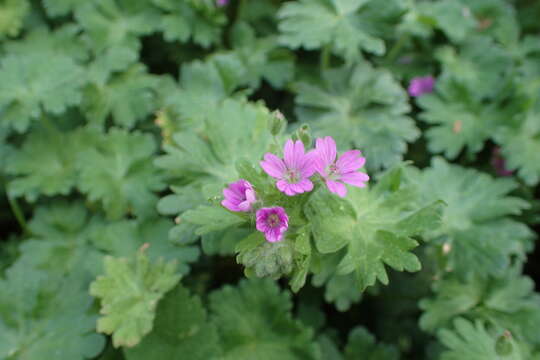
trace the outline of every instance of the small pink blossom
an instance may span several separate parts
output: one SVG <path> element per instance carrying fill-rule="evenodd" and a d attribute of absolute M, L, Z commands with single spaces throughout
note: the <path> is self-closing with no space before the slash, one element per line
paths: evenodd
<path fill-rule="evenodd" d="M 284 150 L 284 159 L 282 160 L 275 155 L 270 153 L 265 153 L 264 161 L 259 162 L 264 171 L 269 175 L 277 179 L 276 185 L 279 190 L 289 196 L 311 191 L 313 188 L 313 184 L 309 178 L 315 173 L 314 158 L 314 153 L 312 152 L 305 154 L 305 150 L 302 141 L 298 140 L 295 142 L 288 140 L 285 145 Z"/>
<path fill-rule="evenodd" d="M 267 241 L 272 242 L 277 242 L 282 240 L 284 234 L 288 228 L 288 216 L 283 207 L 272 207 L 270 208 L 262 208 L 257 211 L 256 216 L 256 226 L 257 230 L 264 233 Z"/>
<path fill-rule="evenodd" d="M 231 184 L 223 190 L 223 194 L 225 198 L 221 203 L 223 206 L 231 211 L 238 212 L 249 212 L 252 208 L 252 204 L 256 202 L 256 195 L 254 190 L 251 184 L 247 180 L 241 179 Z"/>
<path fill-rule="evenodd" d="M 216 4 L 217 6 L 222 7 L 228 5 L 229 1 L 230 0 L 216 0 Z"/>
<path fill-rule="evenodd" d="M 420 96 L 426 93 L 430 93 L 434 90 L 435 80 L 432 76 L 426 76 L 424 77 L 416 77 L 412 79 L 409 85 L 408 90 L 409 95 L 415 97 Z"/>
<path fill-rule="evenodd" d="M 500 147 L 495 147 L 492 152 L 491 163 L 491 164 L 495 170 L 496 174 L 499 176 L 511 176 L 513 173 L 513 171 L 507 169 L 506 166 L 506 162 L 502 154 L 501 155 L 501 151 Z"/>
<path fill-rule="evenodd" d="M 329 191 L 343 197 L 347 194 L 347 189 L 344 183 L 359 187 L 365 187 L 369 177 L 367 174 L 357 171 L 365 165 L 365 158 L 361 156 L 360 150 L 349 150 L 342 154 L 336 162 L 337 154 L 336 143 L 332 137 L 329 136 L 316 139 L 316 152 L 317 154 L 315 162 L 316 171 L 324 178 Z"/>

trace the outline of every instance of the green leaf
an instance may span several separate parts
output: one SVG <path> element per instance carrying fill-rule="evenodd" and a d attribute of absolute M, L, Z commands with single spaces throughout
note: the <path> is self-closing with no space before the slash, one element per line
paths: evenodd
<path fill-rule="evenodd" d="M 30 9 L 30 3 L 26 0 L 4 0 L 0 6 L 0 14 L 2 14 L 0 21 L 0 39 L 4 39 L 6 37 L 16 37 L 20 32 L 23 27 L 23 23 Z"/>
<path fill-rule="evenodd" d="M 252 162 L 258 161 L 271 142 L 271 136 L 267 129 L 272 115 L 263 105 L 234 100 L 226 100 L 220 105 L 212 109 L 203 123 L 204 137 L 195 131 L 185 131 L 177 132 L 173 137 L 173 144 L 164 147 L 167 154 L 157 159 L 156 163 L 159 167 L 164 168 L 173 176 L 200 183 L 214 183 L 220 187 L 225 183 L 235 181 L 237 177 L 236 164 L 240 159 L 246 159 Z"/>
<path fill-rule="evenodd" d="M 222 359 L 250 360 L 255 358 L 263 360 L 286 360 L 319 359 L 319 349 L 313 338 L 313 331 L 292 318 L 291 313 L 292 305 L 289 292 L 281 292 L 278 287 L 272 280 L 242 280 L 236 288 L 227 285 L 221 289 L 214 292 L 210 295 L 210 305 L 212 316 L 212 322 L 217 326 L 222 348 L 224 352 Z"/>
<path fill-rule="evenodd" d="M 79 187 L 82 192 L 88 195 L 89 200 L 101 202 L 108 216 L 113 219 L 117 219 L 129 212 L 141 217 L 147 217 L 155 213 L 154 208 L 157 202 L 157 196 L 153 193 L 164 188 L 161 175 L 153 165 L 150 157 L 156 150 L 156 145 L 151 135 L 138 132 L 128 132 L 113 127 L 106 135 L 99 137 L 94 147 L 85 149 L 79 156 L 80 181 Z M 96 137 L 97 133 L 88 132 Z"/>
<path fill-rule="evenodd" d="M 231 41 L 233 42 L 233 51 L 222 55 L 237 58 L 242 67 L 238 76 L 237 83 L 240 84 L 246 83 L 254 89 L 259 88 L 262 79 L 268 81 L 273 87 L 278 89 L 283 87 L 288 81 L 292 80 L 294 73 L 294 58 L 292 53 L 279 46 L 278 38 L 274 36 L 270 36 L 257 38 L 254 29 L 244 22 L 237 22 L 232 29 Z M 219 53 L 216 58 L 220 57 Z"/>
<path fill-rule="evenodd" d="M 222 230 L 232 226 L 244 223 L 245 219 L 229 211 L 222 207 L 202 205 L 195 209 L 186 211 L 182 216 L 181 219 L 187 222 L 197 225 L 196 235 L 201 235 L 216 231 Z"/>
<path fill-rule="evenodd" d="M 433 23 L 435 27 L 440 28 L 452 41 L 459 42 L 463 41 L 468 33 L 476 27 L 476 22 L 470 8 L 460 1 L 444 0 L 439 0 L 441 1 L 426 3 L 421 3 L 420 12 L 421 16 L 426 17 L 425 22 L 429 21 Z"/>
<path fill-rule="evenodd" d="M 59 276 L 29 267 L 26 263 L 18 262 L 6 271 L 6 279 L 0 279 L 0 285 L 3 290 L 0 296 L 0 328 L 2 332 L 0 339 L 0 356 L 4 359 L 21 359 L 36 360 L 46 358 L 62 358 L 80 360 L 96 357 L 101 351 L 105 342 L 104 338 L 94 332 L 96 316 L 89 313 L 92 300 L 84 287 L 84 281 L 76 274 L 72 274 L 66 277 Z"/>
<path fill-rule="evenodd" d="M 176 274 L 176 262 L 166 263 L 161 259 L 151 264 L 142 247 L 135 258 L 114 258 L 107 255 L 104 260 L 105 274 L 98 277 L 90 286 L 90 294 L 101 299 L 101 316 L 97 324 L 97 331 L 112 335 L 114 347 L 124 346 L 129 347 L 134 346 L 140 342 L 142 338 L 152 330 L 156 311 L 156 307 L 161 298 L 179 282 L 180 275 Z"/>
<path fill-rule="evenodd" d="M 442 329 L 439 334 L 440 341 L 449 349 L 441 354 L 441 360 L 458 360 L 462 359 L 481 360 L 503 359 L 514 360 L 520 360 L 531 359 L 531 354 L 526 345 L 520 344 L 511 338 L 512 334 L 506 335 L 502 329 L 497 329 L 491 332 L 482 321 L 470 322 L 462 318 L 457 318 L 454 323 L 455 330 Z M 500 349 L 497 348 L 497 340 L 500 336 L 506 336 L 510 346 L 505 353 L 500 353 Z"/>
<path fill-rule="evenodd" d="M 293 49 L 303 47 L 308 50 L 330 47 L 333 52 L 345 58 L 348 64 L 361 59 L 361 49 L 378 56 L 385 53 L 385 43 L 380 37 L 380 29 L 383 23 L 387 23 L 399 16 L 400 8 L 397 2 L 390 1 L 386 8 L 375 5 L 375 1 L 365 0 L 318 0 L 314 1 L 302 0 L 297 2 L 287 2 L 279 9 L 278 16 L 280 20 L 279 27 L 281 34 L 280 42 Z"/>
<path fill-rule="evenodd" d="M 89 43 L 93 50 L 97 54 L 107 54 L 112 51 L 117 51 L 120 49 L 132 53 L 135 59 L 141 47 L 139 36 L 148 35 L 157 29 L 160 19 L 158 11 L 150 6 L 149 2 L 145 0 L 93 0 L 76 7 L 75 18 L 85 31 Z"/>
<path fill-rule="evenodd" d="M 334 195 L 326 191 L 319 191 L 311 196 L 305 208 L 305 212 L 312 225 L 314 239 L 318 251 L 323 254 L 332 253 L 338 251 L 352 241 L 353 236 L 354 220 L 357 215 L 353 207 L 349 202 Z"/>
<path fill-rule="evenodd" d="M 209 60 L 204 62 L 197 60 L 182 65 L 180 75 L 179 84 L 180 88 L 178 89 L 176 83 L 170 84 L 170 88 L 162 89 L 162 96 L 166 109 L 171 113 L 170 120 L 173 129 L 171 133 L 181 130 L 198 127 L 204 124 L 204 120 L 213 109 L 220 104 L 233 93 L 237 84 L 228 84 L 225 74 L 221 70 L 217 62 Z"/>
<path fill-rule="evenodd" d="M 375 360 L 399 360 L 399 353 L 397 348 L 393 346 L 381 343 L 377 344 L 374 336 L 367 331 L 364 327 L 356 327 L 349 332 L 348 342 L 345 351 L 345 359 L 348 360 L 364 359 Z"/>
<path fill-rule="evenodd" d="M 77 181 L 76 162 L 76 157 L 78 149 L 78 138 L 70 133 L 63 133 L 55 129 L 50 130 L 41 128 L 33 130 L 28 136 L 20 149 L 7 158 L 5 170 L 7 174 L 16 176 L 9 184 L 9 192 L 14 196 L 24 196 L 29 201 L 35 201 L 42 194 L 48 196 L 60 194 L 65 195 L 69 194 Z"/>
<path fill-rule="evenodd" d="M 197 260 L 199 255 L 199 248 L 192 246 L 188 246 L 175 243 L 168 239 L 168 232 L 171 226 L 170 220 L 162 219 L 156 219 L 152 218 L 145 221 L 123 220 L 115 222 L 111 222 L 95 228 L 90 235 L 90 240 L 95 247 L 115 257 L 129 257 L 135 254 L 139 248 L 145 244 L 149 247 L 146 251 L 150 260 L 154 261 L 160 258 L 179 261 L 178 271 L 182 274 L 187 274 L 189 270 L 188 264 Z"/>
<path fill-rule="evenodd" d="M 514 117 L 516 109 L 508 105 L 508 101 L 505 96 L 508 91 L 508 82 L 511 75 L 512 63 L 508 52 L 486 37 L 472 37 L 463 45 L 458 55 L 453 48 L 445 47 L 438 50 L 437 56 L 443 66 L 443 73 L 437 80 L 435 93 L 423 95 L 417 99 L 418 103 L 424 111 L 420 114 L 419 118 L 432 126 L 425 132 L 428 139 L 428 146 L 431 152 L 444 152 L 445 156 L 451 159 L 456 158 L 464 148 L 470 156 L 479 152 L 488 138 L 492 137 L 499 124 L 508 123 L 510 117 Z"/>
<path fill-rule="evenodd" d="M 76 274 L 81 277 L 80 280 L 87 284 L 99 273 L 102 260 L 102 254 L 90 244 L 89 237 L 93 228 L 102 224 L 101 218 L 97 216 L 90 217 L 82 202 L 75 201 L 70 203 L 62 201 L 49 202 L 48 206 L 42 206 L 35 208 L 34 216 L 27 225 L 32 237 L 21 244 L 19 249 L 20 255 L 18 262 L 26 266 L 45 271 L 50 275 L 55 274 L 59 276 L 63 276 Z"/>
<path fill-rule="evenodd" d="M 135 64 L 123 72 L 113 76 L 106 82 L 102 81 L 101 77 L 90 79 L 91 83 L 85 90 L 85 96 L 82 107 L 90 123 L 104 124 L 108 116 L 111 116 L 115 124 L 129 128 L 133 127 L 135 123 L 146 118 L 156 110 L 156 106 L 155 91 L 159 83 L 158 78 L 147 73 L 145 67 L 139 64 Z"/>
<path fill-rule="evenodd" d="M 220 353 L 218 336 L 214 324 L 208 322 L 206 311 L 198 297 L 190 295 L 188 291 L 179 284 L 175 289 L 170 292 L 160 301 L 155 318 L 153 331 L 143 339 L 141 343 L 132 348 L 128 348 L 124 350 L 127 360 L 170 359 L 183 358 L 193 360 L 203 360 L 212 359 Z"/>
<path fill-rule="evenodd" d="M 506 169 L 517 170 L 517 174 L 521 178 L 530 186 L 537 184 L 540 180 L 540 164 L 536 159 L 536 155 L 540 149 L 540 142 L 539 138 L 540 134 L 540 114 L 539 105 L 537 104 L 531 109 L 523 114 L 521 124 L 516 128 L 505 128 L 500 130 L 496 137 L 497 141 L 502 145 L 502 155 L 504 156 Z"/>
<path fill-rule="evenodd" d="M 339 255 L 340 260 L 337 266 L 337 275 L 353 274 L 357 283 L 357 290 L 362 291 L 367 287 L 375 284 L 376 280 L 388 285 L 388 276 L 385 269 L 385 264 L 399 271 L 418 271 L 421 267 L 419 260 L 411 251 L 419 244 L 410 237 L 427 232 L 440 224 L 441 203 L 435 203 L 423 208 L 415 204 L 419 200 L 412 187 L 396 180 L 401 176 L 401 171 L 389 170 L 373 189 L 350 189 L 346 200 L 331 199 L 334 195 L 322 190 L 322 194 L 313 194 L 305 206 L 306 216 L 313 225 L 315 242 L 319 251 L 335 252 L 345 246 L 344 255 Z M 401 185 L 394 188 L 386 188 L 392 183 Z M 344 308 L 349 306 L 344 302 Z M 349 202 L 346 207 L 344 202 Z"/>
<path fill-rule="evenodd" d="M 371 171 L 399 163 L 407 149 L 407 142 L 412 142 L 419 136 L 419 132 L 411 119 L 405 115 L 410 109 L 406 93 L 387 70 L 375 69 L 367 62 L 362 62 L 351 68 L 342 68 L 327 70 L 322 73 L 322 83 L 316 86 L 313 81 L 302 81 L 295 86 L 297 110 L 296 111 L 300 120 L 311 124 L 317 136 L 332 136 L 345 150 L 352 146 L 361 150 L 367 159 L 366 165 Z"/>
<path fill-rule="evenodd" d="M 485 274 L 502 274 L 508 267 L 511 257 L 515 255 L 523 256 L 528 247 L 532 234 L 526 226 L 508 218 L 509 215 L 518 215 L 530 205 L 522 199 L 506 195 L 518 185 L 510 179 L 496 179 L 472 169 L 466 169 L 456 165 L 452 165 L 440 158 L 434 158 L 431 167 L 410 176 L 410 180 L 416 184 L 423 203 L 428 204 L 441 198 L 447 205 L 442 212 L 442 225 L 439 229 L 425 234 L 427 238 L 444 240 L 448 245 L 450 250 L 447 255 L 450 267 L 456 271 L 463 274 L 470 271 Z"/>
<path fill-rule="evenodd" d="M 222 28 L 226 23 L 226 15 L 213 4 L 208 6 L 211 2 L 184 1 L 164 0 L 152 0 L 152 3 L 164 12 L 161 17 L 159 28 L 164 34 L 166 41 L 173 41 L 178 40 L 182 42 L 186 42 L 191 39 L 196 43 L 206 48 L 216 44 L 220 43 Z"/>
<path fill-rule="evenodd" d="M 43 5 L 48 15 L 52 17 L 64 16 L 73 11 L 79 6 L 86 2 L 79 0 L 43 0 Z"/>
<path fill-rule="evenodd" d="M 436 296 L 424 299 L 420 302 L 420 306 L 424 311 L 420 319 L 420 325 L 423 330 L 433 332 L 442 327 L 448 326 L 450 322 L 459 316 L 471 319 L 480 319 L 511 331 L 516 339 L 521 339 L 537 345 L 540 341 L 536 335 L 534 329 L 540 326 L 540 295 L 534 292 L 534 283 L 530 278 L 519 275 L 521 268 L 515 267 L 508 270 L 504 276 L 498 277 L 483 278 L 479 276 L 473 276 L 463 281 L 453 275 L 434 283 L 433 288 Z"/>
<path fill-rule="evenodd" d="M 5 51 L 11 55 L 26 56 L 41 56 L 48 54 L 47 56 L 63 55 L 77 61 L 84 61 L 88 60 L 89 52 L 85 45 L 79 40 L 80 28 L 75 24 L 69 23 L 53 30 L 45 26 L 37 26 L 27 33 L 24 38 L 10 41 L 4 44 Z"/>
<path fill-rule="evenodd" d="M 85 82 L 84 74 L 79 66 L 70 58 L 61 54 L 53 55 L 46 53 L 47 61 L 37 54 L 31 54 L 27 56 L 11 55 L 5 56 L 0 63 L 0 112 L 2 119 L 0 123 L 4 126 L 8 126 L 19 132 L 25 132 L 28 128 L 31 121 L 40 117 L 47 113 L 56 114 L 63 114 L 69 106 L 76 105 L 81 101 L 81 87 Z"/>

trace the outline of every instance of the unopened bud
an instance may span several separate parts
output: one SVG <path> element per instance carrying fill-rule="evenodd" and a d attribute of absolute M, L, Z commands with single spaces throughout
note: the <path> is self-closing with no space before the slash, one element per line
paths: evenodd
<path fill-rule="evenodd" d="M 312 140 L 310 132 L 310 128 L 308 124 L 303 124 L 303 125 L 299 127 L 295 133 L 295 134 L 296 139 L 303 141 L 302 142 L 306 148 L 311 146 Z"/>
<path fill-rule="evenodd" d="M 270 122 L 270 130 L 271 134 L 275 136 L 280 134 L 285 128 L 287 122 L 283 114 L 278 110 L 277 110 L 272 113 L 272 118 Z"/>
<path fill-rule="evenodd" d="M 506 329 L 502 335 L 497 338 L 495 345 L 495 349 L 497 353 L 498 354 L 505 357 L 511 354 L 513 350 L 512 340 L 512 336 L 510 332 Z"/>

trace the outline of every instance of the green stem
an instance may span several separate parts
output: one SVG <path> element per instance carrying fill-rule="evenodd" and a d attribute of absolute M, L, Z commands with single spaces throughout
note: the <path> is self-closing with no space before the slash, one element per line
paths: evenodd
<path fill-rule="evenodd" d="M 395 59 L 399 53 L 402 48 L 408 40 L 408 36 L 406 35 L 401 35 L 397 41 L 394 44 L 388 53 L 386 57 L 386 61 L 387 63 L 391 63 L 395 61 Z"/>
<path fill-rule="evenodd" d="M 330 48 L 328 44 L 325 44 L 321 50 L 320 57 L 320 65 L 321 71 L 323 71 L 329 68 L 330 62 Z"/>
<path fill-rule="evenodd" d="M 29 235 L 30 233 L 28 226 L 23 213 L 17 201 L 17 199 L 8 193 L 7 194 L 8 202 L 9 202 L 12 212 L 14 215 L 21 228 L 25 234 Z"/>
<path fill-rule="evenodd" d="M 237 8 L 236 19 L 237 20 L 241 17 L 244 11 L 246 4 L 246 0 L 240 0 L 240 1 Z"/>

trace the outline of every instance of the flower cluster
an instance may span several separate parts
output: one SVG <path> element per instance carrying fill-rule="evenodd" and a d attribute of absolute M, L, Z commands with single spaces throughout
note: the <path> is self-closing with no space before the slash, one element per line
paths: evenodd
<path fill-rule="evenodd" d="M 275 186 L 288 197 L 312 191 L 314 187 L 313 176 L 324 182 L 329 191 L 343 198 L 347 193 L 346 184 L 358 187 L 365 187 L 370 176 L 359 171 L 365 164 L 365 159 L 359 150 L 349 150 L 338 157 L 336 143 L 331 136 L 316 139 L 315 149 L 306 152 L 302 141 L 288 140 L 285 145 L 282 159 L 271 153 L 264 154 L 264 160 L 260 162 L 262 169 L 270 176 L 276 180 Z M 272 242 L 281 241 L 288 227 L 289 219 L 285 209 L 281 207 L 263 207 L 256 210 L 256 228 L 265 234 L 266 240 Z M 224 199 L 221 204 L 232 212 L 252 212 L 257 201 L 257 196 L 253 187 L 247 180 L 240 179 L 223 190 Z"/>

